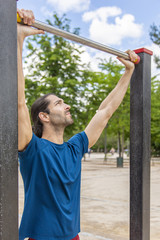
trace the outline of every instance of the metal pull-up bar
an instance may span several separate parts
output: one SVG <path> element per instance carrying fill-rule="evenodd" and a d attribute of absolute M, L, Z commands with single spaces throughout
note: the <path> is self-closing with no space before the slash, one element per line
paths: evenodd
<path fill-rule="evenodd" d="M 34 27 L 45 31 L 61 37 L 74 41 L 83 45 L 85 45 L 99 50 L 105 52 L 112 54 L 116 56 L 121 57 L 127 60 L 131 60 L 130 59 L 128 54 L 124 52 L 110 47 L 105 45 L 91 40 L 77 35 L 52 26 L 37 20 L 36 19 L 34 23 L 32 23 L 32 27 Z M 17 22 L 22 23 L 23 23 L 22 19 L 19 16 L 17 12 Z M 137 61 L 133 62 L 136 64 L 138 64 L 140 60 L 140 56 L 139 58 L 138 56 Z"/>

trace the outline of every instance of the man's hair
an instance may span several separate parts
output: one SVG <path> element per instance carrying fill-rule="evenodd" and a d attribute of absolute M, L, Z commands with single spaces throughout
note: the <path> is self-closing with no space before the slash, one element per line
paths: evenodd
<path fill-rule="evenodd" d="M 48 108 L 49 104 L 50 104 L 50 100 L 46 98 L 51 95 L 52 95 L 56 96 L 54 95 L 56 94 L 50 93 L 48 94 L 47 94 L 39 98 L 35 101 L 31 107 L 31 116 L 33 124 L 33 128 L 32 126 L 33 131 L 37 137 L 38 136 L 40 138 L 42 137 L 43 129 L 43 125 L 38 115 L 39 115 L 40 112 L 48 113 L 49 114 L 50 112 Z"/>

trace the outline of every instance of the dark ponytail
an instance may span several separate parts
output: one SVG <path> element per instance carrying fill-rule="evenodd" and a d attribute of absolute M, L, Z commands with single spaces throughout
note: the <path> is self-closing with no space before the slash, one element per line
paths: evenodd
<path fill-rule="evenodd" d="M 49 114 L 50 112 L 48 108 L 49 103 L 50 103 L 49 99 L 46 99 L 47 97 L 51 95 L 56 95 L 52 93 L 49 94 L 47 94 L 37 99 L 33 104 L 31 108 L 31 116 L 33 123 L 33 128 L 32 126 L 33 131 L 37 137 L 41 138 L 42 137 L 43 129 L 43 125 L 38 115 L 39 115 L 40 112 L 48 113 Z"/>

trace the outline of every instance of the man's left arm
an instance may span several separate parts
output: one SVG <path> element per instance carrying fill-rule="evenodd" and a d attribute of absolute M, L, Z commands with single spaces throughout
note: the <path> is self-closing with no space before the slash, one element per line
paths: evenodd
<path fill-rule="evenodd" d="M 89 142 L 89 148 L 90 148 L 96 143 L 105 127 L 107 123 L 113 114 L 119 106 L 121 103 L 128 88 L 132 74 L 134 70 L 134 63 L 132 63 L 136 60 L 137 56 L 134 52 L 129 50 L 127 52 L 133 62 L 119 58 L 118 58 L 125 66 L 125 72 L 121 78 L 120 79 L 116 86 L 111 92 L 103 101 L 100 105 L 100 106 L 97 112 L 91 120 L 87 127 L 86 126 L 85 132 L 88 138 Z"/>

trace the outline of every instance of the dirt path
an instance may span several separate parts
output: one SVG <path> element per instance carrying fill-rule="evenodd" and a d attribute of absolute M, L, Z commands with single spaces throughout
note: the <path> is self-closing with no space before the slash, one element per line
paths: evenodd
<path fill-rule="evenodd" d="M 126 167 L 119 169 L 115 167 L 115 164 L 108 164 L 110 165 L 103 164 L 103 161 L 99 159 L 94 161 L 94 160 L 83 162 L 82 180 L 81 209 L 81 227 L 82 233 L 85 232 L 91 233 L 96 236 L 97 234 L 99 238 L 88 237 L 82 234 L 81 239 L 83 240 L 98 239 L 125 240 L 129 240 L 129 168 L 126 164 Z M 160 240 L 160 188 L 159 189 L 160 181 L 160 164 L 151 167 L 151 240 Z"/>

